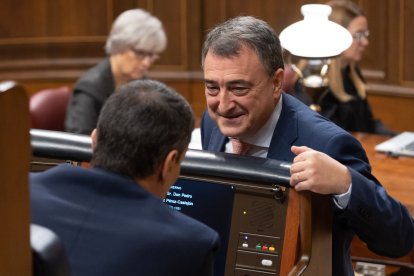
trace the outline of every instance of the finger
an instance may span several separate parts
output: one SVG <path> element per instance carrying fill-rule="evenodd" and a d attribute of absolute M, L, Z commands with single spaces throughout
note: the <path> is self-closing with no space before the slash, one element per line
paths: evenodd
<path fill-rule="evenodd" d="M 302 162 L 306 160 L 306 154 L 307 156 L 306 152 L 304 152 L 300 154 L 295 157 L 294 156 L 293 163 L 297 163 Z"/>
<path fill-rule="evenodd" d="M 294 180 L 294 185 L 292 185 L 296 191 L 303 191 L 307 190 L 312 191 L 312 182 L 311 180 L 307 178 L 307 172 L 303 171 L 295 174 L 293 178 Z"/>
<path fill-rule="evenodd" d="M 304 171 L 301 171 L 291 174 L 290 182 L 291 186 L 294 186 L 301 182 L 305 180 L 305 173 Z"/>
<path fill-rule="evenodd" d="M 293 146 L 292 145 L 291 150 L 295 155 L 298 155 L 302 153 L 307 151 L 311 151 L 312 149 L 305 146 Z"/>
<path fill-rule="evenodd" d="M 300 191 L 305 191 L 310 190 L 309 186 L 307 181 L 302 181 L 298 183 L 294 186 L 294 189 L 299 192 Z"/>
<path fill-rule="evenodd" d="M 297 163 L 293 163 L 290 168 L 290 174 L 292 175 L 296 173 L 300 172 L 306 169 L 306 163 L 302 162 L 295 162 Z"/>

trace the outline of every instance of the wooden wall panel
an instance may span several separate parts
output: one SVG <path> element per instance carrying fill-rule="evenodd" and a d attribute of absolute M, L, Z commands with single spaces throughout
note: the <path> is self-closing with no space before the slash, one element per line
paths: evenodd
<path fill-rule="evenodd" d="M 0 38 L 16 38 L 37 36 L 45 33 L 46 24 L 44 24 L 47 20 L 45 8 L 46 4 L 46 0 L 33 1 L 29 0 L 18 1 L 8 0 L 4 0 L 2 3 L 2 7 L 0 10 L 0 25 L 1 23 L 0 34 Z M 20 20 L 19 24 L 15 23 L 16 18 Z"/>
<path fill-rule="evenodd" d="M 91 0 L 85 1 L 77 0 L 73 1 L 61 0 L 46 0 L 45 15 L 47 21 L 44 27 L 45 29 L 45 35 L 52 37 L 71 37 L 106 36 L 108 28 L 112 21 L 111 18 L 107 17 L 108 12 L 106 2 L 101 0 Z M 78 27 L 82 25 L 82 29 Z"/>
<path fill-rule="evenodd" d="M 203 19 L 204 17 L 203 25 L 205 30 L 208 30 L 217 24 L 235 16 L 244 15 L 251 15 L 266 21 L 279 33 L 287 26 L 299 20 L 304 19 L 300 12 L 300 7 L 306 3 L 323 3 L 323 0 L 316 0 L 312 1 L 308 0 L 297 1 L 285 0 L 276 2 L 273 0 L 247 0 L 243 1 L 233 0 L 212 0 L 203 2 Z"/>
<path fill-rule="evenodd" d="M 365 77 L 370 80 L 381 81 L 387 78 L 388 73 L 387 66 L 387 60 L 386 58 L 389 47 L 388 43 L 388 31 L 387 26 L 389 25 L 387 13 L 387 5 L 379 5 L 377 1 L 361 0 L 356 2 L 363 8 L 368 20 L 368 26 L 370 33 L 369 40 L 370 44 L 365 51 L 361 65 L 367 72 Z M 381 43 L 374 43 L 379 42 Z"/>
<path fill-rule="evenodd" d="M 168 39 L 168 45 L 166 51 L 161 56 L 162 60 L 158 63 L 162 64 L 164 69 L 173 70 L 187 70 L 188 58 L 188 44 L 189 38 L 186 26 L 188 26 L 188 19 L 186 15 L 187 3 L 189 1 L 183 0 L 176 0 L 170 1 L 154 0 L 154 14 L 163 22 L 168 22 L 168 24 L 164 23 L 164 27 L 166 31 Z"/>
<path fill-rule="evenodd" d="M 398 97 L 387 95 L 379 95 L 371 94 L 368 98 L 372 108 L 375 117 L 380 118 L 383 123 L 388 127 L 398 132 L 403 131 L 414 131 L 414 125 L 413 121 L 414 115 L 414 97 L 406 97 L 402 96 Z"/>
<path fill-rule="evenodd" d="M 103 25 L 101 19 L 106 19 L 106 8 L 105 1 L 99 0 L 91 0 L 87 1 L 77 0 L 72 1 L 58 0 L 23 0 L 19 1 L 7 0 L 2 0 L 2 8 L 0 11 L 0 20 L 2 28 L 0 34 L 2 38 L 58 37 L 71 36 L 105 35 L 107 25 Z M 15 23 L 18 19 L 18 24 Z M 77 27 L 82 25 L 82 28 Z"/>
<path fill-rule="evenodd" d="M 388 10 L 387 14 L 387 18 L 389 23 L 387 27 L 388 31 L 388 38 L 387 45 L 389 45 L 384 57 L 387 61 L 387 66 L 388 72 L 387 79 L 384 81 L 387 83 L 391 83 L 395 84 L 400 82 L 400 64 L 403 56 L 400 50 L 400 9 L 401 1 L 396 1 L 388 0 L 386 5 Z M 371 48 L 375 46 L 374 43 L 377 44 L 380 42 L 373 40 L 372 39 Z"/>
<path fill-rule="evenodd" d="M 189 0 L 186 5 L 187 9 L 186 13 L 188 25 L 185 28 L 188 34 L 187 38 L 188 48 L 187 46 L 188 62 L 188 70 L 192 71 L 196 70 L 196 71 L 200 72 L 201 68 L 201 50 L 202 44 L 206 30 L 203 28 L 202 23 L 203 14 L 202 11 L 202 0 Z"/>
<path fill-rule="evenodd" d="M 99 3 L 106 3 L 99 0 L 85 1 L 44 0 L 34 1 L 26 0 L 22 3 L 11 0 L 3 0 L 2 6 L 9 7 L 0 11 L 0 60 L 53 58 L 68 57 L 78 57 L 82 55 L 86 57 L 97 56 L 102 56 L 102 51 L 91 51 L 87 48 L 83 49 L 82 44 L 88 45 L 92 43 L 102 43 L 106 37 L 108 23 L 106 5 L 99 5 Z M 14 7 L 18 3 L 20 7 Z M 20 21 L 16 25 L 16 19 Z"/>
<path fill-rule="evenodd" d="M 27 0 L 21 1 L 3 0 L 0 12 L 0 71 L 1 79 L 48 79 L 60 78 L 64 75 L 68 75 L 72 78 L 78 77 L 80 72 L 96 63 L 97 59 L 105 55 L 102 46 L 105 40 L 109 21 L 107 17 L 108 12 L 106 2 L 99 0 L 84 1 L 80 0 L 71 1 L 57 0 Z M 19 23 L 15 24 L 17 19 Z"/>
<path fill-rule="evenodd" d="M 122 12 L 129 9 L 136 8 L 142 8 L 152 13 L 152 9 L 151 0 L 109 0 L 109 4 L 112 8 L 110 9 L 112 21 L 111 22 Z M 108 30 L 110 26 L 109 24 L 108 28 Z"/>
<path fill-rule="evenodd" d="M 217 24 L 225 20 L 226 16 L 226 0 L 212 0 L 208 1 L 202 1 L 202 6 L 201 11 L 203 35 L 203 40 L 209 29 L 213 27 Z"/>
<path fill-rule="evenodd" d="M 407 82 L 410 86 L 414 87 L 414 72 L 413 68 L 414 62 L 414 51 L 413 53 L 414 45 L 414 26 L 414 1 L 410 0 L 404 0 L 401 9 L 402 30 L 401 31 L 402 49 L 402 53 L 404 58 L 402 61 L 402 81 Z"/>
<path fill-rule="evenodd" d="M 309 3 L 324 3 L 325 0 L 187 0 L 70 0 L 2 0 L 2 9 L 0 9 L 0 80 L 14 79 L 25 85 L 30 95 L 43 88 L 65 85 L 72 86 L 78 77 L 95 64 L 105 55 L 103 48 L 110 26 L 115 18 L 126 9 L 143 8 L 160 18 L 166 29 L 168 40 L 168 47 L 150 71 L 150 76 L 165 82 L 175 84 L 194 106 L 198 116 L 205 105 L 202 92 L 202 77 L 200 57 L 202 43 L 208 30 L 220 22 L 241 14 L 256 16 L 266 21 L 278 32 L 290 24 L 303 18 L 300 12 L 301 5 Z M 374 84 L 367 92 L 373 96 L 373 108 L 377 116 L 393 123 L 399 130 L 407 126 L 401 122 L 411 114 L 408 110 L 414 109 L 410 98 L 414 97 L 414 55 L 411 50 L 414 46 L 414 17 L 414 2 L 410 0 L 352 0 L 358 3 L 365 9 L 369 22 L 370 32 L 370 45 L 361 64 L 365 76 L 369 84 Z M 398 120 L 390 117 L 387 111 L 392 109 L 399 100 L 408 106 L 393 115 L 399 114 Z"/>

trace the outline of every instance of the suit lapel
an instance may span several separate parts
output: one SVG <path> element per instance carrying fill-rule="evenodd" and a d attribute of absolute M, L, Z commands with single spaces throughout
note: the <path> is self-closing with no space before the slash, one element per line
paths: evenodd
<path fill-rule="evenodd" d="M 228 140 L 229 139 L 225 137 L 218 128 L 217 126 L 214 126 L 210 139 L 208 147 L 208 150 L 212 151 L 223 152 L 224 152 L 225 145 Z"/>
<path fill-rule="evenodd" d="M 285 93 L 283 93 L 282 101 L 283 101 L 281 114 L 273 134 L 268 153 L 267 158 L 282 160 L 291 162 L 295 156 L 290 149 L 293 144 L 298 138 L 298 115 L 292 102 L 292 96 Z M 220 152 L 224 152 L 226 142 L 228 141 L 228 138 L 224 136 L 216 125 L 214 125 L 209 142 L 207 150 Z"/>
<path fill-rule="evenodd" d="M 294 108 L 292 103 L 291 96 L 283 93 L 282 101 L 283 101 L 281 114 L 273 134 L 267 157 L 272 159 L 276 159 L 291 162 L 295 156 L 290 149 L 293 144 L 298 138 L 298 115 Z"/>

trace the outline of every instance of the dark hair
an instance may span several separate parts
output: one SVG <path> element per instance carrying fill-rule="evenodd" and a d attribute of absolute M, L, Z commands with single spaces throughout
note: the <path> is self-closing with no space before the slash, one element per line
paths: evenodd
<path fill-rule="evenodd" d="M 97 125 L 97 142 L 92 156 L 91 165 L 132 177 L 137 177 L 141 178 L 149 176 L 158 168 L 171 150 L 177 149 L 180 156 L 184 153 L 188 146 L 194 126 L 194 119 L 192 109 L 186 100 L 173 89 L 157 81 L 151 80 L 137 80 L 124 85 L 107 100 L 101 111 Z"/>
<path fill-rule="evenodd" d="M 331 6 L 332 10 L 332 12 L 330 16 L 329 17 L 330 20 L 335 22 L 341 25 L 346 28 L 348 27 L 351 21 L 355 18 L 359 16 L 365 16 L 364 12 L 361 7 L 352 1 L 348 0 L 333 0 L 326 3 L 327 5 Z"/>
<path fill-rule="evenodd" d="M 276 33 L 266 22 L 251 16 L 241 16 L 229 20 L 217 26 L 208 33 L 202 49 L 202 66 L 204 66 L 204 61 L 208 52 L 211 51 L 216 55 L 226 57 L 238 56 L 240 49 L 242 45 L 249 47 L 255 51 L 269 76 L 273 76 L 274 72 L 280 68 L 284 69 L 282 50 L 279 39 Z"/>

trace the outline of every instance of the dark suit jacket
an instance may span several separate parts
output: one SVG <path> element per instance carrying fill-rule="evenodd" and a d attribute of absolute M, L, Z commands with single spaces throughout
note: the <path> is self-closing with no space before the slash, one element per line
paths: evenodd
<path fill-rule="evenodd" d="M 69 132 L 89 135 L 96 126 L 98 117 L 101 109 L 106 100 L 115 91 L 115 85 L 111 69 L 109 58 L 106 58 L 86 72 L 76 83 L 72 94 L 68 104 L 65 122 L 65 131 Z"/>
<path fill-rule="evenodd" d="M 50 228 L 61 238 L 69 256 L 72 271 L 75 276 L 153 275 L 212 275 L 214 255 L 219 245 L 219 238 L 217 233 L 205 225 L 172 209 L 161 200 L 139 186 L 129 178 L 97 168 L 86 169 L 65 164 L 41 173 L 32 173 L 30 177 L 32 217 L 33 222 Z"/>
<path fill-rule="evenodd" d="M 385 190 L 371 173 L 371 169 L 364 150 L 358 141 L 351 135 L 323 117 L 312 111 L 305 105 L 293 97 L 284 93 L 281 115 L 274 131 L 268 153 L 268 158 L 293 162 L 294 155 L 290 149 L 292 145 L 301 146 L 307 146 L 316 150 L 324 152 L 348 167 L 352 177 L 352 190 L 349 203 L 346 209 L 341 210 L 335 206 L 333 228 L 333 275 L 353 275 L 352 266 L 350 258 L 350 247 L 353 236 L 357 234 L 368 246 L 375 253 L 391 257 L 397 257 L 407 254 L 414 244 L 414 226 L 413 221 L 406 208 L 397 201 L 389 196 Z M 206 112 L 203 116 L 201 124 L 201 132 L 203 149 L 215 151 L 224 151 L 224 147 L 227 140 Z"/>

